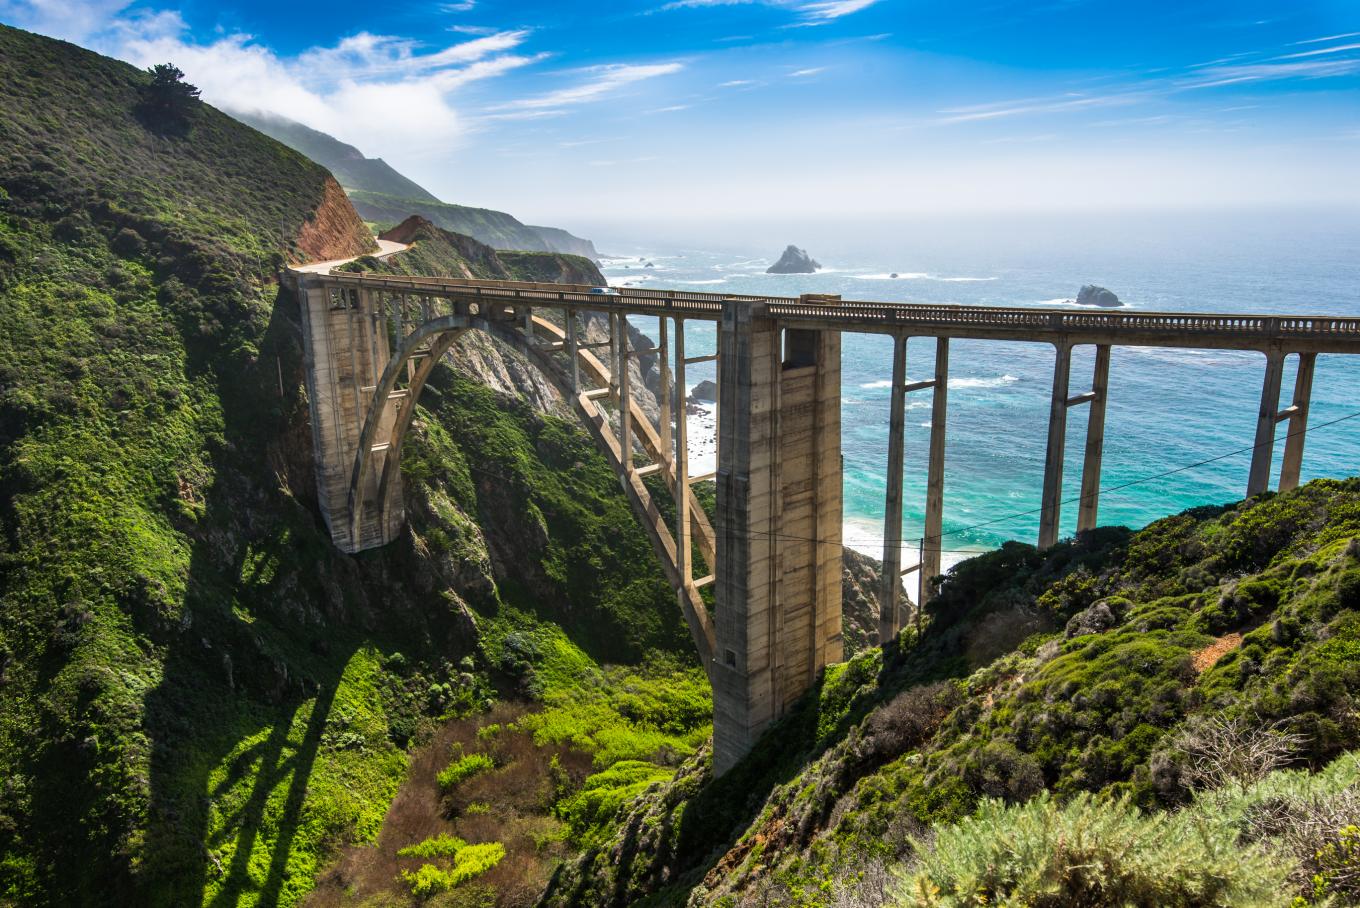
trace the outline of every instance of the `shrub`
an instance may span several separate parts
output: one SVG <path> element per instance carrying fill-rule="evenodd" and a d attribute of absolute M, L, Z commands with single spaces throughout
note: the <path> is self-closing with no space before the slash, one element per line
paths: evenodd
<path fill-rule="evenodd" d="M 992 903 L 1053 908 L 1065 906 L 1278 906 L 1284 885 L 1284 868 L 1263 850 L 1239 846 L 1230 827 L 1213 825 L 1187 813 L 1142 814 L 1126 799 L 1101 802 L 1084 793 L 1060 807 L 1046 793 L 1022 805 L 1009 807 L 996 800 L 985 801 L 973 817 L 940 831 L 933 843 L 916 840 L 920 864 L 898 889 L 899 904 L 926 906 L 969 906 Z"/>
<path fill-rule="evenodd" d="M 399 857 L 429 858 L 456 855 L 458 851 L 466 846 L 466 842 L 454 836 L 446 834 L 441 834 L 416 844 L 399 849 L 397 853 Z"/>
<path fill-rule="evenodd" d="M 1197 717 L 1188 721 L 1173 742 L 1171 759 L 1176 765 L 1181 782 L 1192 789 L 1217 788 L 1230 783 L 1249 784 L 1260 780 L 1271 772 L 1288 764 L 1306 743 L 1303 736 L 1284 732 L 1277 726 L 1262 726 L 1242 718 Z"/>
<path fill-rule="evenodd" d="M 425 897 L 448 890 L 493 868 L 505 857 L 505 847 L 500 843 L 495 842 L 467 846 L 457 849 L 452 867 L 442 868 L 434 864 L 425 864 L 414 871 L 403 871 L 402 876 L 415 896 Z"/>
<path fill-rule="evenodd" d="M 441 790 L 447 791 L 453 788 L 461 782 L 478 774 L 494 769 L 494 762 L 490 756 L 480 753 L 474 753 L 457 757 L 443 770 L 438 774 L 437 781 Z"/>

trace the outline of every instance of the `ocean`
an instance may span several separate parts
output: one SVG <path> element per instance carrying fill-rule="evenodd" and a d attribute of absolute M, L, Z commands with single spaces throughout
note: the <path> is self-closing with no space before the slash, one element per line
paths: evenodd
<path fill-rule="evenodd" d="M 1031 219 L 961 218 L 896 223 L 729 226 L 722 231 L 672 229 L 666 239 L 646 239 L 647 230 L 615 226 L 596 234 L 607 279 L 614 285 L 789 296 L 805 293 L 841 294 L 845 299 L 1010 306 L 1068 306 L 1085 282 L 1109 287 L 1133 310 L 1360 315 L 1360 217 L 1344 214 L 1240 212 Z M 1259 353 L 1116 347 L 1111 362 L 1099 522 L 1137 527 L 1190 506 L 1232 502 L 1244 496 L 1250 453 L 1254 433 L 1265 360 Z M 944 513 L 946 564 L 1013 539 L 1036 540 L 1054 354 L 1050 345 L 965 341 L 951 343 Z M 886 337 L 846 334 L 843 339 L 842 372 L 845 544 L 881 558 L 892 346 Z M 1333 422 L 1360 412 L 1360 357 L 1322 355 L 1317 362 L 1302 479 L 1351 476 L 1360 471 L 1360 418 Z M 913 563 L 923 521 L 930 401 L 928 391 L 908 399 L 904 491 L 904 564 Z M 1086 407 L 1069 412 L 1064 500 L 1079 495 Z M 803 247 L 825 267 L 812 275 L 768 275 L 763 272 L 790 242 Z M 712 412 L 708 409 L 691 420 L 693 472 L 712 470 Z M 934 341 L 923 337 L 908 344 L 908 381 L 932 377 Z M 715 327 L 691 322 L 686 335 L 690 356 L 715 351 Z M 1089 388 L 1094 348 L 1074 352 L 1070 393 Z M 1062 534 L 1074 532 L 1077 510 L 1074 502 L 1063 506 Z M 1287 362 L 1281 406 L 1289 405 L 1294 358 Z M 714 375 L 711 366 L 690 367 L 690 386 Z M 652 335 L 656 321 L 639 317 L 633 324 Z M 1277 480 L 1283 441 L 1277 443 L 1271 485 Z"/>

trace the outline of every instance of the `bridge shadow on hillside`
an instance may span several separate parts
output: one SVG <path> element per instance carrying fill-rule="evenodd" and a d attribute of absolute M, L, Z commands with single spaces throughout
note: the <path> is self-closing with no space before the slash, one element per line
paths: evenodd
<path fill-rule="evenodd" d="M 216 386 L 223 405 L 222 439 L 212 454 L 214 482 L 188 502 L 200 515 L 179 528 L 192 543 L 183 612 L 174 616 L 139 615 L 139 629 L 164 649 L 162 678 L 146 699 L 146 732 L 150 742 L 149 821 L 136 880 L 137 903 L 150 905 L 267 906 L 294 902 L 349 825 L 351 805 L 365 794 L 341 788 L 362 783 L 337 778 L 331 761 L 345 759 L 332 736 L 347 705 L 346 671 L 369 649 L 452 663 L 473 650 L 472 632 L 443 596 L 443 585 L 406 536 L 379 551 L 353 556 L 339 554 L 317 514 L 298 307 L 290 292 L 280 291 L 253 360 L 234 367 L 220 348 L 192 350 L 189 369 Z M 561 612 L 539 617 L 559 622 L 576 643 L 597 657 L 619 644 L 579 630 Z M 674 606 L 668 587 L 636 604 Z M 582 589 L 593 588 L 602 578 L 591 571 L 575 579 Z M 678 613 L 664 620 L 679 629 L 675 639 L 688 644 Z M 502 405 L 478 399 L 490 419 Z M 537 605 L 526 591 L 524 606 Z"/>
<path fill-rule="evenodd" d="M 338 567 L 323 546 L 315 519 L 284 487 L 296 490 L 310 482 L 304 463 L 290 463 L 285 451 L 303 400 L 298 383 L 284 380 L 300 375 L 301 351 L 293 301 L 280 293 L 254 364 L 239 366 L 211 347 L 190 351 L 190 371 L 213 378 L 223 405 L 223 438 L 212 458 L 214 481 L 192 504 L 202 510 L 195 524 L 181 528 L 193 540 L 183 610 L 174 625 L 148 628 L 148 633 L 166 642 L 163 675 L 146 700 L 146 730 L 151 741 L 150 824 L 138 886 L 145 905 L 274 906 L 297 881 L 290 880 L 290 861 L 326 725 L 347 664 L 365 640 L 365 633 L 345 629 L 346 595 L 340 583 L 321 581 Z"/>
<path fill-rule="evenodd" d="M 346 783 L 321 778 L 328 721 L 356 654 L 371 645 L 385 652 L 439 649 L 456 656 L 459 644 L 450 627 L 410 629 L 384 618 L 379 596 L 409 551 L 353 560 L 335 551 L 312 506 L 311 441 L 305 417 L 301 340 L 295 299 L 281 290 L 254 362 L 224 367 L 222 350 L 193 350 L 189 369 L 212 379 L 223 402 L 223 438 L 212 456 L 214 483 L 197 495 L 198 520 L 180 528 L 192 541 L 183 613 L 169 620 L 142 615 L 142 629 L 164 647 L 163 675 L 146 700 L 146 728 L 151 748 L 149 828 L 136 881 L 140 904 L 230 906 L 290 903 L 310 885 L 318 852 L 338 821 L 326 811 L 344 807 L 327 801 Z"/>

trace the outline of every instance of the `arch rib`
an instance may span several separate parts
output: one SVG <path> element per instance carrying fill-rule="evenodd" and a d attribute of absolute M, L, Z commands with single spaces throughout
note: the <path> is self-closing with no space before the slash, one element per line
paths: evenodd
<path fill-rule="evenodd" d="M 358 541 L 368 505 L 363 492 L 372 472 L 375 442 L 388 412 L 389 401 L 404 368 L 417 352 L 428 352 L 428 358 L 415 370 L 408 385 L 408 396 L 397 412 L 386 437 L 387 445 L 374 501 L 380 527 L 386 527 L 390 517 L 390 493 L 400 472 L 401 454 L 413 417 L 415 404 L 435 366 L 463 333 L 472 328 L 482 330 L 527 356 L 572 405 L 622 480 L 625 492 L 676 592 L 703 665 L 711 665 L 716 636 L 707 609 L 692 578 L 680 576 L 675 541 L 641 478 L 625 468 L 627 458 L 604 413 L 583 393 L 572 394 L 568 376 L 536 345 L 510 326 L 478 317 L 450 315 L 424 322 L 405 338 L 387 364 L 373 392 L 356 451 L 348 495 L 351 537 Z M 692 521 L 700 551 L 711 566 L 716 558 L 713 530 L 690 488 L 677 486 L 673 460 L 660 442 L 660 436 L 640 408 L 631 406 L 642 445 L 659 465 L 673 494 L 689 495 Z M 582 349 L 577 357 L 597 383 L 608 386 L 611 374 L 596 357 Z M 553 323 L 533 316 L 533 327 L 561 342 L 566 334 Z"/>

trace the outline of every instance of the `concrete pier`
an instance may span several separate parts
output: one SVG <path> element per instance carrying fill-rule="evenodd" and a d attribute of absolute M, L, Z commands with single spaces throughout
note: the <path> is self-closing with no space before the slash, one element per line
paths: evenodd
<path fill-rule="evenodd" d="M 753 307 L 742 301 L 724 302 L 719 338 L 719 360 L 728 364 L 720 387 L 719 458 L 717 481 L 718 542 L 716 580 L 716 663 L 712 671 L 715 723 L 715 771 L 722 773 L 755 743 L 762 731 L 812 685 L 820 668 L 842 659 L 840 582 L 841 578 L 840 337 L 837 331 L 781 331 L 777 323 L 754 316 Z"/>

